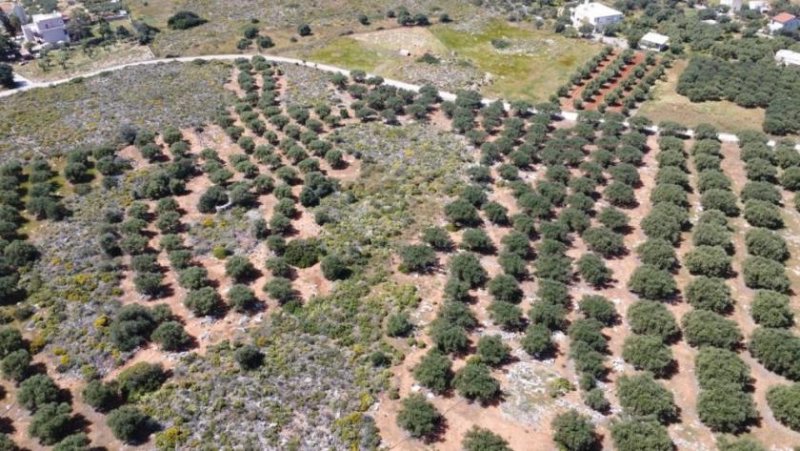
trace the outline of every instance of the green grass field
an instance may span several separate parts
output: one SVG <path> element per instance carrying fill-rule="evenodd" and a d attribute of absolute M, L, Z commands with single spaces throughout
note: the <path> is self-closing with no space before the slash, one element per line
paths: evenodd
<path fill-rule="evenodd" d="M 492 83 L 484 87 L 483 92 L 486 96 L 535 101 L 544 101 L 562 84 L 566 82 L 576 68 L 600 50 L 599 46 L 588 42 L 565 38 L 552 32 L 537 30 L 529 26 L 517 26 L 498 21 L 490 21 L 473 32 L 462 31 L 453 25 L 435 25 L 425 31 L 430 34 L 429 53 L 446 59 L 455 55 L 458 64 L 450 63 L 455 71 L 460 64 L 466 64 L 491 77 Z M 311 52 L 301 55 L 315 61 L 375 72 L 388 77 L 399 78 L 397 69 L 407 63 L 407 59 L 399 55 L 397 49 L 389 50 L 387 44 L 366 39 L 360 40 L 357 36 L 337 39 Z M 409 37 L 412 32 L 415 39 L 420 40 L 420 29 L 408 29 Z M 498 49 L 492 42 L 505 42 L 508 48 Z M 402 41 L 395 45 L 402 46 Z"/>
<path fill-rule="evenodd" d="M 477 33 L 470 33 L 459 31 L 449 26 L 438 26 L 431 28 L 434 35 L 449 49 L 466 58 L 481 70 L 492 75 L 495 82 L 485 90 L 485 94 L 511 99 L 521 99 L 533 101 L 544 101 L 562 84 L 567 81 L 571 73 L 580 65 L 600 50 L 598 45 L 565 37 L 548 31 L 537 30 L 529 26 L 516 26 L 494 20 Z M 491 42 L 499 40 L 509 43 L 511 47 L 505 51 L 497 49 Z"/>
<path fill-rule="evenodd" d="M 658 82 L 652 90 L 653 99 L 644 102 L 637 113 L 649 118 L 657 123 L 663 121 L 674 121 L 692 127 L 702 123 L 710 123 L 722 131 L 734 133 L 744 130 L 755 129 L 760 129 L 765 117 L 765 111 L 759 108 L 747 109 L 727 101 L 721 101 L 693 103 L 687 98 L 678 94 L 676 90 L 677 82 L 687 63 L 686 61 L 676 61 L 672 68 L 667 71 L 667 80 Z"/>

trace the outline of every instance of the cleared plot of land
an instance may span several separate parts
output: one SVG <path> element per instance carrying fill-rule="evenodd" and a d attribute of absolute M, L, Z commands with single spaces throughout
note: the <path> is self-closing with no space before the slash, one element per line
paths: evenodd
<path fill-rule="evenodd" d="M 49 156 L 77 145 L 97 145 L 115 138 L 120 126 L 125 123 L 158 130 L 169 124 L 184 126 L 199 125 L 209 121 L 217 107 L 224 104 L 230 94 L 222 86 L 230 75 L 229 65 L 213 62 L 205 64 L 167 64 L 137 67 L 59 86 L 54 88 L 31 90 L 4 100 L 0 115 L 0 150 L 7 158 L 42 153 Z"/>
<path fill-rule="evenodd" d="M 415 81 L 431 82 L 439 86 L 454 88 L 482 85 L 481 91 L 488 96 L 535 101 L 545 101 L 569 76 L 575 69 L 600 50 L 599 46 L 583 41 L 569 39 L 547 31 L 537 30 L 528 25 L 516 26 L 495 20 L 487 22 L 477 21 L 451 25 L 438 24 L 427 29 L 411 28 L 373 32 L 335 40 L 320 48 L 303 55 L 314 60 L 377 72 L 382 75 Z M 438 63 L 422 63 L 415 60 L 426 53 L 439 59 Z M 401 56 L 401 50 L 407 50 L 412 56 Z M 460 82 L 461 86 L 453 86 L 453 80 Z"/>
<path fill-rule="evenodd" d="M 235 0 L 220 2 L 196 0 L 153 1 L 133 0 L 127 3 L 134 18 L 145 21 L 161 30 L 153 45 L 154 51 L 157 55 L 176 54 L 229 53 L 236 50 L 236 44 L 241 36 L 244 27 L 255 24 L 275 40 L 279 47 L 290 43 L 289 38 L 296 33 L 296 26 L 309 22 L 316 37 L 328 40 L 348 30 L 358 31 L 365 28 L 357 22 L 358 14 L 366 14 L 376 26 L 385 17 L 387 10 L 403 6 L 413 13 L 424 13 L 433 16 L 446 12 L 451 16 L 467 15 L 475 9 L 470 3 L 458 0 L 402 0 L 389 2 L 362 0 L 320 0 L 306 1 L 278 0 Z M 206 24 L 185 31 L 172 31 L 167 26 L 167 19 L 179 10 L 193 11 L 208 21 Z M 385 21 L 379 25 L 389 27 L 397 23 L 393 21 Z"/>
<path fill-rule="evenodd" d="M 643 103 L 638 112 L 656 122 L 665 121 L 675 121 L 690 127 L 703 123 L 709 123 L 724 131 L 731 132 L 736 132 L 748 129 L 759 128 L 763 122 L 765 114 L 763 109 L 747 109 L 727 101 L 721 101 L 697 103 L 690 102 L 688 98 L 680 95 L 676 92 L 676 85 L 681 74 L 687 65 L 687 61 L 676 61 L 671 69 L 667 71 L 666 81 L 657 82 L 652 91 L 653 99 Z"/>
<path fill-rule="evenodd" d="M 149 47 L 140 45 L 132 43 L 116 43 L 106 46 L 92 48 L 89 53 L 75 48 L 68 50 L 58 50 L 50 52 L 47 57 L 15 68 L 16 72 L 29 80 L 40 81 L 49 81 L 61 79 L 78 74 L 100 70 L 110 67 L 154 58 L 153 54 Z"/>

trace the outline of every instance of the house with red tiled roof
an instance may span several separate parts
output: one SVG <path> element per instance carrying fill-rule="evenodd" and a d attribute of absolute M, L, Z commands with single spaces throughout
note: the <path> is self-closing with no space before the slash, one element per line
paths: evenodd
<path fill-rule="evenodd" d="M 782 12 L 772 17 L 768 26 L 771 33 L 788 32 L 797 30 L 800 25 L 800 20 L 794 15 L 786 12 Z"/>

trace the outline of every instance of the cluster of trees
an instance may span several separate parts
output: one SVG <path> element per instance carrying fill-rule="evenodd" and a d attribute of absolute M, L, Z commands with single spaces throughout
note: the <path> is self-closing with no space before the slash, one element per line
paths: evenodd
<path fill-rule="evenodd" d="M 29 198 L 25 207 L 28 212 L 39 220 L 46 219 L 57 221 L 63 219 L 68 213 L 66 207 L 62 204 L 60 196 L 56 192 L 60 186 L 54 179 L 56 174 L 47 160 L 43 158 L 36 158 L 30 162 L 28 180 L 31 184 L 28 193 Z"/>
<path fill-rule="evenodd" d="M 16 84 L 14 77 L 13 69 L 11 65 L 4 63 L 0 63 L 0 86 L 7 88 L 14 88 Z M 2 53 L 2 49 L 0 49 L 0 56 Z"/>
<path fill-rule="evenodd" d="M 667 60 L 662 60 L 656 64 L 656 56 L 652 53 L 648 53 L 644 61 L 638 64 L 625 79 L 621 80 L 618 86 L 606 94 L 602 102 L 598 107 L 598 111 L 603 111 L 609 106 L 613 106 L 622 105 L 621 113 L 627 115 L 631 110 L 635 108 L 636 104 L 647 99 L 649 91 L 652 87 L 665 73 L 668 64 Z"/>
<path fill-rule="evenodd" d="M 590 101 L 599 93 L 604 85 L 609 82 L 614 81 L 619 77 L 628 65 L 632 64 L 634 56 L 634 51 L 627 49 L 622 52 L 616 58 L 603 68 L 601 72 L 584 84 L 581 94 L 582 101 Z"/>
<path fill-rule="evenodd" d="M 250 47 L 253 44 L 254 40 L 259 49 L 267 49 L 275 46 L 274 42 L 270 36 L 266 35 L 260 35 L 260 29 L 255 25 L 247 25 L 243 31 L 243 38 L 238 41 L 237 45 L 237 49 L 244 50 Z"/>
<path fill-rule="evenodd" d="M 170 29 L 177 30 L 184 30 L 205 24 L 207 20 L 202 18 L 197 14 L 191 11 L 182 10 L 177 12 L 168 18 L 167 24 Z"/>
<path fill-rule="evenodd" d="M 677 87 L 677 92 L 695 102 L 722 100 L 728 100 L 747 108 L 766 108 L 766 115 L 763 126 L 765 132 L 778 135 L 784 135 L 800 131 L 797 120 L 800 115 L 798 96 L 800 85 L 800 74 L 791 68 L 776 64 L 770 58 L 759 61 L 727 61 L 721 58 L 703 57 L 694 57 L 681 75 Z M 770 80 L 770 84 L 764 84 L 762 80 Z"/>
<path fill-rule="evenodd" d="M 185 331 L 182 324 L 178 320 L 167 305 L 159 305 L 151 309 L 137 304 L 132 304 L 121 307 L 108 327 L 109 336 L 112 343 L 119 351 L 128 352 L 151 341 L 156 342 L 166 351 L 177 351 L 185 349 L 191 345 L 193 340 Z"/>
<path fill-rule="evenodd" d="M 56 445 L 55 449 L 68 449 L 72 443 L 82 443 L 85 447 L 89 442 L 86 435 L 76 430 L 75 424 L 69 399 L 64 392 L 47 374 L 37 373 L 31 365 L 32 357 L 30 348 L 17 328 L 7 326 L 0 329 L 0 358 L 3 377 L 15 383 L 17 387 L 16 398 L 18 403 L 32 415 L 27 433 L 45 447 Z M 0 442 L 8 449 L 18 449 L 9 438 L 3 433 Z"/>
<path fill-rule="evenodd" d="M 735 322 L 724 317 L 733 307 L 730 289 L 723 280 L 732 276 L 731 255 L 734 251 L 727 216 L 737 214 L 736 197 L 731 190 L 732 181 L 721 169 L 722 156 L 716 128 L 707 124 L 701 124 L 696 131 L 697 140 L 692 149 L 693 160 L 698 176 L 698 185 L 704 210 L 693 232 L 694 249 L 687 254 L 683 263 L 694 277 L 687 286 L 685 296 L 694 309 L 683 317 L 682 324 L 685 339 L 690 345 L 701 348 L 696 360 L 696 373 L 701 390 L 697 403 L 698 415 L 703 423 L 716 432 L 738 432 L 748 427 L 758 416 L 751 394 L 745 390 L 749 383 L 749 369 L 734 351 L 739 347 L 742 336 Z"/>
<path fill-rule="evenodd" d="M 107 383 L 97 378 L 91 379 L 84 388 L 82 392 L 83 400 L 95 410 L 107 415 L 107 423 L 115 437 L 125 443 L 134 444 L 142 443 L 154 428 L 154 421 L 136 407 L 130 404 L 147 394 L 158 390 L 167 379 L 168 375 L 160 364 L 140 362 L 122 371 L 115 380 Z"/>
<path fill-rule="evenodd" d="M 0 166 L 0 292 L 6 304 L 12 304 L 23 296 L 23 291 L 19 285 L 20 270 L 33 264 L 39 257 L 39 253 L 33 245 L 26 241 L 19 231 L 26 221 L 22 213 L 25 206 L 22 201 L 23 189 L 23 183 L 30 180 L 32 184 L 29 190 L 29 195 L 34 196 L 34 188 L 41 194 L 41 190 L 45 188 L 42 181 L 44 175 L 43 171 L 36 172 L 36 183 L 33 178 L 34 172 L 27 176 L 23 172 L 23 166 L 18 160 L 11 160 Z M 48 204 L 50 209 L 59 209 Z M 31 208 L 32 197 L 28 204 Z"/>
<path fill-rule="evenodd" d="M 602 64 L 609 60 L 614 51 L 613 46 L 604 46 L 600 51 L 581 66 L 571 75 L 569 83 L 559 87 L 557 93 L 559 97 L 567 97 L 572 89 L 581 85 L 592 78 L 593 74 L 597 73 L 600 66 Z"/>

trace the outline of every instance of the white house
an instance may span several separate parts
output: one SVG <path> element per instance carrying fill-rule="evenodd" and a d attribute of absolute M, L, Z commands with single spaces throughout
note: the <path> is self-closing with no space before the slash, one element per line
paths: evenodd
<path fill-rule="evenodd" d="M 40 42 L 54 44 L 60 42 L 69 42 L 69 37 L 66 31 L 66 26 L 63 18 L 61 14 L 57 12 L 49 14 L 36 14 L 32 16 L 32 23 L 23 26 L 23 34 L 27 42 Z"/>
<path fill-rule="evenodd" d="M 742 6 L 742 0 L 720 0 L 720 5 L 723 6 L 727 6 L 731 12 L 737 12 L 741 10 Z"/>
<path fill-rule="evenodd" d="M 781 49 L 776 52 L 775 57 L 776 62 L 783 65 L 791 65 L 800 66 L 800 53 L 793 51 L 785 49 Z"/>
<path fill-rule="evenodd" d="M 770 9 L 770 5 L 767 1 L 763 0 L 751 0 L 748 4 L 749 9 L 752 10 L 757 11 L 762 14 L 767 13 Z"/>
<path fill-rule="evenodd" d="M 619 11 L 597 2 L 587 2 L 580 4 L 573 9 L 571 16 L 573 24 L 576 28 L 581 26 L 582 24 L 587 23 L 593 26 L 596 31 L 601 31 L 608 26 L 619 22 L 623 20 L 623 14 Z"/>
<path fill-rule="evenodd" d="M 768 28 L 771 33 L 788 32 L 797 30 L 800 25 L 800 20 L 792 14 L 785 12 L 781 12 L 773 17 L 768 25 Z"/>
<path fill-rule="evenodd" d="M 640 40 L 638 46 L 643 49 L 647 49 L 652 50 L 661 51 L 665 50 L 668 46 L 669 42 L 669 37 L 652 31 L 645 34 Z"/>

